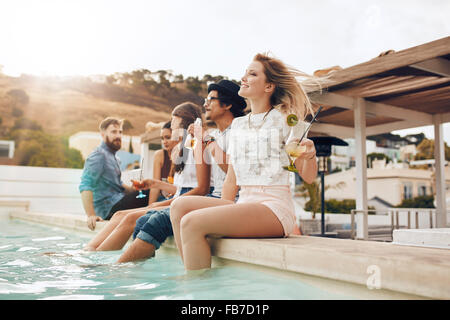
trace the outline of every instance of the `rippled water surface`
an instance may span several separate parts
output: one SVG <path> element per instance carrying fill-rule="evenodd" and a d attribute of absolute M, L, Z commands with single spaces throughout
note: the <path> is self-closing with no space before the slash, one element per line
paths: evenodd
<path fill-rule="evenodd" d="M 0 225 L 0 300 L 15 299 L 189 299 L 350 299 L 353 298 L 339 293 L 331 293 L 319 287 L 287 275 L 263 268 L 257 268 L 237 263 L 225 264 L 217 260 L 214 268 L 200 275 L 186 276 L 181 260 L 175 250 L 164 248 L 157 251 L 155 258 L 135 263 L 114 264 L 123 251 L 101 252 L 85 252 L 81 250 L 89 239 L 87 235 L 57 228 L 48 227 L 15 220 L 1 220 Z"/>

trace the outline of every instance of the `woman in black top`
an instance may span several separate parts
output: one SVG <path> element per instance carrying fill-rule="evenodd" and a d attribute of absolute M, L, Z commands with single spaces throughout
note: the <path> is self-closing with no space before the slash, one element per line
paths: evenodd
<path fill-rule="evenodd" d="M 161 130 L 161 141 L 162 149 L 156 151 L 154 155 L 153 168 L 153 179 L 158 180 L 164 181 L 171 182 L 170 175 L 170 171 L 172 163 L 170 156 L 173 149 L 177 142 L 176 140 L 171 140 L 171 121 L 165 123 Z M 151 188 L 149 200 L 149 204 L 160 201 L 167 199 L 162 193 L 160 189 L 155 188 Z"/>

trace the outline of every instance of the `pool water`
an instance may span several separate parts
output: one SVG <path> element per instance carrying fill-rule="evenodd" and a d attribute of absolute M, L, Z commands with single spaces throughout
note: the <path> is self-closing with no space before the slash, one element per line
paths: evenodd
<path fill-rule="evenodd" d="M 355 295 L 351 295 L 334 290 L 327 290 L 321 285 L 317 285 L 303 277 L 297 277 L 288 272 L 280 272 L 269 268 L 257 267 L 241 263 L 230 263 L 222 259 L 213 259 L 213 268 L 199 275 L 186 275 L 183 265 L 177 251 L 169 248 L 162 248 L 156 252 L 156 257 L 145 261 L 121 264 L 114 264 L 123 251 L 95 252 L 86 252 L 81 249 L 90 240 L 90 235 L 73 231 L 15 220 L 6 220 L 0 222 L 0 300 L 18 299 L 22 300 L 33 299 L 99 299 L 103 300 L 120 299 L 260 299 L 356 299 Z"/>

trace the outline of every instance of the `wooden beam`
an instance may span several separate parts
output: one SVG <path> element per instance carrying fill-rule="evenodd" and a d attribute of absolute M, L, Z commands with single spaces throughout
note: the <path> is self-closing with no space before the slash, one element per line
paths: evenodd
<path fill-rule="evenodd" d="M 403 50 L 387 55 L 381 57 L 377 57 L 368 61 L 351 67 L 336 71 L 331 74 L 329 79 L 330 83 L 324 86 L 329 88 L 348 82 L 367 77 L 399 68 L 412 65 L 424 61 L 440 57 L 445 55 L 450 54 L 450 36 L 444 38 Z"/>
<path fill-rule="evenodd" d="M 410 67 L 435 74 L 446 77 L 450 77 L 450 61 L 446 59 L 440 58 L 435 58 L 417 63 L 410 65 Z"/>
<path fill-rule="evenodd" d="M 336 136 L 342 139 L 349 138 L 353 138 L 354 136 L 354 129 L 350 127 L 341 126 L 332 124 L 322 123 L 314 123 L 312 127 L 313 132 L 318 132 L 327 134 L 332 136 Z"/>
<path fill-rule="evenodd" d="M 366 113 L 368 113 L 399 119 L 423 123 L 423 125 L 431 125 L 433 122 L 432 115 L 422 112 L 412 110 L 394 106 L 376 102 L 366 101 Z"/>
<path fill-rule="evenodd" d="M 445 113 L 441 115 L 441 119 L 442 123 L 445 123 L 450 122 L 450 111 L 449 113 Z"/>
<path fill-rule="evenodd" d="M 413 128 L 424 126 L 424 124 L 415 122 L 407 121 L 395 121 L 397 122 L 393 122 L 374 126 L 367 127 L 366 132 L 367 136 L 375 135 L 379 134 L 386 133 L 393 131 L 398 130 Z"/>
<path fill-rule="evenodd" d="M 353 97 L 346 96 L 330 92 L 324 92 L 321 94 L 315 92 L 310 94 L 309 95 L 309 99 L 310 98 L 312 102 L 329 106 L 335 106 L 347 109 L 349 109 L 353 110 L 355 105 L 355 101 Z"/>
<path fill-rule="evenodd" d="M 423 125 L 431 125 L 433 122 L 432 115 L 426 113 L 403 108 L 381 103 L 368 101 L 366 100 L 365 104 L 366 106 L 366 113 L 374 115 L 380 115 L 393 118 L 423 123 Z M 324 92 L 323 94 L 313 93 L 309 95 L 311 100 L 315 103 L 330 106 L 337 106 L 343 108 L 354 110 L 355 104 L 355 98 L 331 92 Z"/>

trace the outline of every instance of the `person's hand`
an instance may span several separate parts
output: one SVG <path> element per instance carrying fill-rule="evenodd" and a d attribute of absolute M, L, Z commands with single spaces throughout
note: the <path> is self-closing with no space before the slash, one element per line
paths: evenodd
<path fill-rule="evenodd" d="M 159 203 L 158 202 L 154 202 L 152 203 L 147 206 L 148 210 L 150 210 L 154 208 L 159 206 Z"/>
<path fill-rule="evenodd" d="M 305 138 L 301 141 L 300 146 L 305 146 L 306 148 L 306 150 L 299 155 L 296 159 L 295 161 L 300 160 L 310 160 L 314 158 L 316 154 L 316 150 L 314 144 L 314 143 L 312 140 Z"/>
<path fill-rule="evenodd" d="M 194 125 L 193 123 L 189 125 L 187 130 L 188 134 L 191 134 L 189 135 L 194 136 Z"/>
<path fill-rule="evenodd" d="M 146 179 L 142 181 L 138 181 L 130 179 L 133 184 L 133 187 L 137 190 L 144 190 L 156 187 L 159 181 L 154 179 Z"/>
<path fill-rule="evenodd" d="M 194 123 L 190 124 L 187 130 L 188 133 L 193 137 L 202 137 L 202 141 L 207 134 L 207 130 L 206 127 L 201 126 L 197 126 L 196 126 Z"/>
<path fill-rule="evenodd" d="M 143 183 L 144 183 L 143 181 L 139 181 L 132 179 L 129 180 L 133 183 L 132 184 L 133 189 L 138 190 L 142 190 L 143 188 Z"/>
<path fill-rule="evenodd" d="M 161 180 L 153 179 L 146 179 L 141 182 L 142 188 L 143 189 L 157 188 L 160 181 Z"/>
<path fill-rule="evenodd" d="M 103 219 L 97 216 L 88 216 L 87 221 L 88 228 L 93 231 L 95 229 L 96 225 L 96 221 L 103 221 Z"/>

